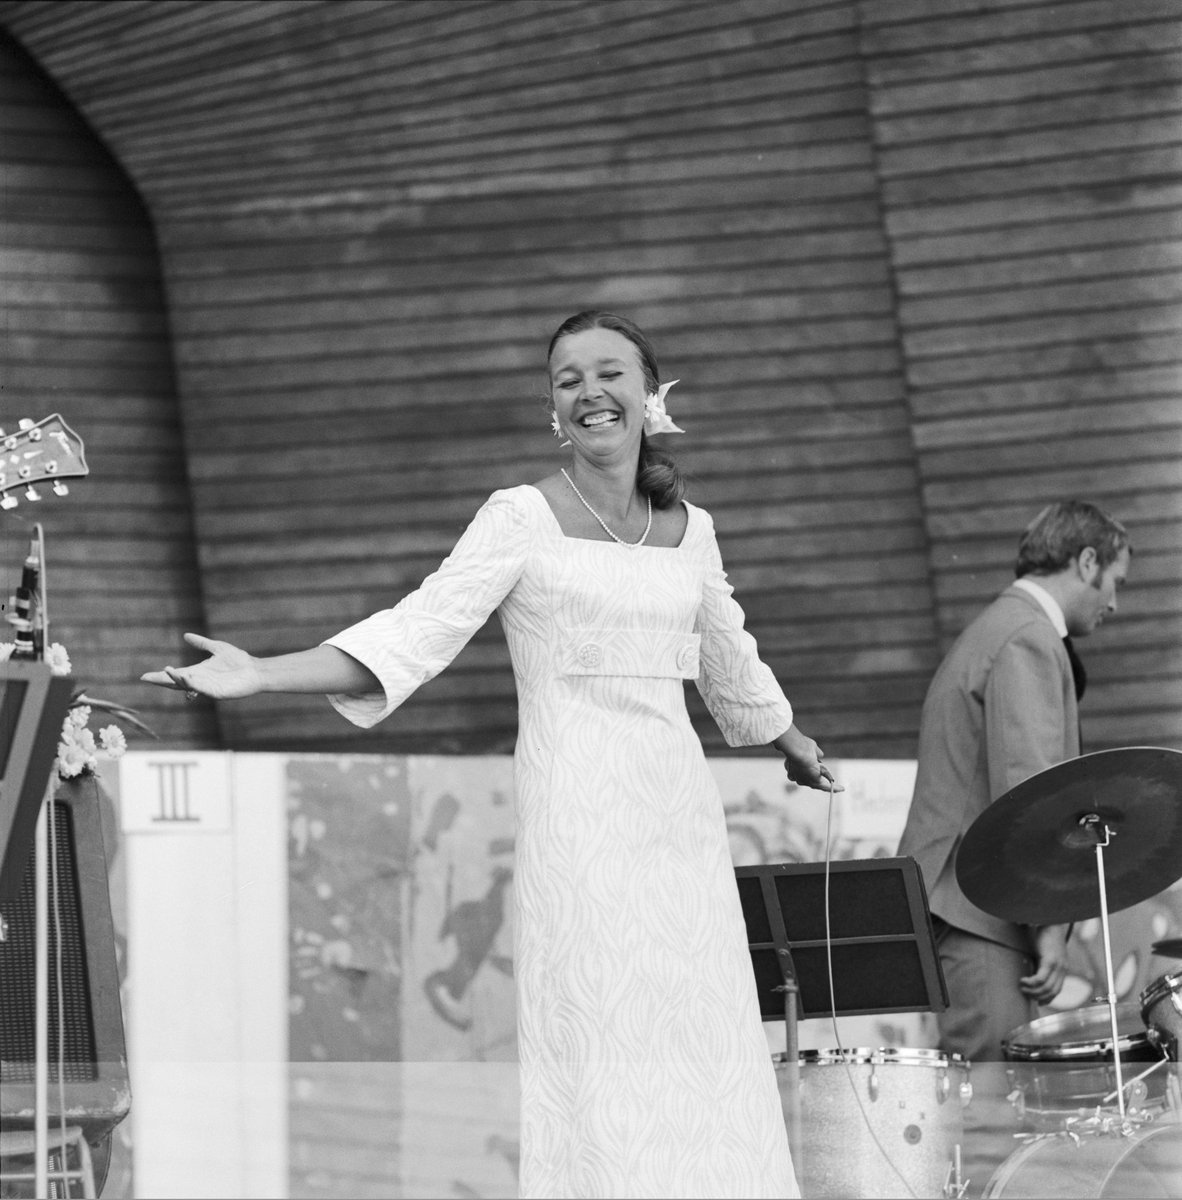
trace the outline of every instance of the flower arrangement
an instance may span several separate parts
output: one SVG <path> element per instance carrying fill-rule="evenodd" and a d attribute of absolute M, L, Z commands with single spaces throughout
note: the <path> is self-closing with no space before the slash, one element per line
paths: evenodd
<path fill-rule="evenodd" d="M 63 781 L 96 771 L 99 757 L 118 759 L 127 751 L 127 742 L 123 731 L 116 725 L 109 725 L 99 729 L 97 738 L 88 725 L 93 709 L 103 711 L 153 737 L 155 733 L 140 721 L 135 711 L 119 704 L 90 697 L 79 691 L 74 694 L 62 728 L 55 765 L 57 774 Z M 44 660 L 54 676 L 69 676 L 73 669 L 66 647 L 54 642 L 45 649 Z M 1 643 L 0 648 L 0 663 L 11 658 L 14 648 L 13 643 Z"/>

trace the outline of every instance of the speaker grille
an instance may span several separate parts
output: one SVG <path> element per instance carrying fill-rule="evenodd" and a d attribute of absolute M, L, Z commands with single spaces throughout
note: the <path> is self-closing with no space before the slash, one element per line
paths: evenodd
<path fill-rule="evenodd" d="M 97 1059 L 85 953 L 72 818 L 67 804 L 54 803 L 51 809 L 58 849 L 58 887 L 63 955 L 62 968 L 65 1029 L 64 1082 L 83 1082 L 97 1079 Z M 33 1082 L 35 1066 L 35 960 L 34 864 L 30 855 L 19 894 L 2 909 L 8 924 L 8 939 L 0 944 L 0 1082 Z M 57 1082 L 58 1032 L 58 994 L 55 960 L 57 940 L 52 906 L 49 919 L 49 1053 L 51 1082 Z"/>

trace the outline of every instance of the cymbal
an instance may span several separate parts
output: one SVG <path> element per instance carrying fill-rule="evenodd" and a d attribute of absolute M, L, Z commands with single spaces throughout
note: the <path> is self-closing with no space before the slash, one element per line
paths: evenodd
<path fill-rule="evenodd" d="M 975 821 L 963 839 L 956 861 L 956 876 L 967 899 L 987 913 L 1020 924 L 1062 924 L 1101 915 L 1096 871 L 1097 832 L 1083 820 L 1092 814 L 1113 833 L 1104 854 L 1108 911 L 1116 912 L 1155 895 L 1182 877 L 1182 752 L 1150 746 L 1103 751 L 1068 760 L 1027 779 L 994 802 Z"/>

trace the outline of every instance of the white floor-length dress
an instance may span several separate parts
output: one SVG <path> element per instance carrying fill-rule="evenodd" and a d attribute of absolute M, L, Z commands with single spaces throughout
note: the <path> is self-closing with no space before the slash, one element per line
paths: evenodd
<path fill-rule="evenodd" d="M 329 640 L 373 669 L 386 694 L 330 697 L 340 712 L 359 725 L 374 725 L 447 664 L 498 607 L 515 669 L 520 717 L 515 762 L 517 820 L 515 950 L 522 1088 L 521 1196 L 527 1197 L 796 1197 L 797 1191 L 771 1059 L 761 1023 L 720 798 L 686 711 L 682 680 L 693 678 L 730 745 L 766 744 L 789 728 L 792 710 L 769 669 L 762 664 L 726 581 L 709 515 L 693 505 L 679 548 L 639 547 L 565 537 L 541 491 L 525 485 L 493 493 L 440 569 L 401 602 Z"/>

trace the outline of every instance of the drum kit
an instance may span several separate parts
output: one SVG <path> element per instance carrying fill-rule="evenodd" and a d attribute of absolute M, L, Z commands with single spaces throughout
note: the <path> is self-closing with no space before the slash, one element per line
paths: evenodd
<path fill-rule="evenodd" d="M 1021 925 L 1042 926 L 1099 919 L 1103 937 L 1106 994 L 1102 1003 L 1039 1018 L 1013 1031 L 1003 1045 L 1010 1100 L 1019 1122 L 1018 1148 L 1001 1163 L 985 1186 L 983 1197 L 1182 1197 L 1182 968 L 1155 978 L 1136 1003 L 1117 1003 L 1109 915 L 1160 893 L 1182 878 L 1182 753 L 1161 748 L 1131 748 L 1094 753 L 1057 765 L 1023 782 L 991 805 L 965 834 L 956 862 L 957 880 L 968 899 L 986 912 Z M 806 1116 L 804 1194 L 961 1197 L 967 1191 L 960 1160 L 965 1108 L 973 1099 L 967 1064 L 934 1051 L 860 1050 L 802 1055 L 802 1107 Z M 1154 943 L 1155 955 L 1182 959 L 1182 937 Z M 825 1166 L 824 1177 L 810 1182 L 809 1158 Z M 852 1085 L 861 1111 L 851 1113 L 847 1100 Z M 818 1144 L 831 1135 L 833 1147 Z"/>

